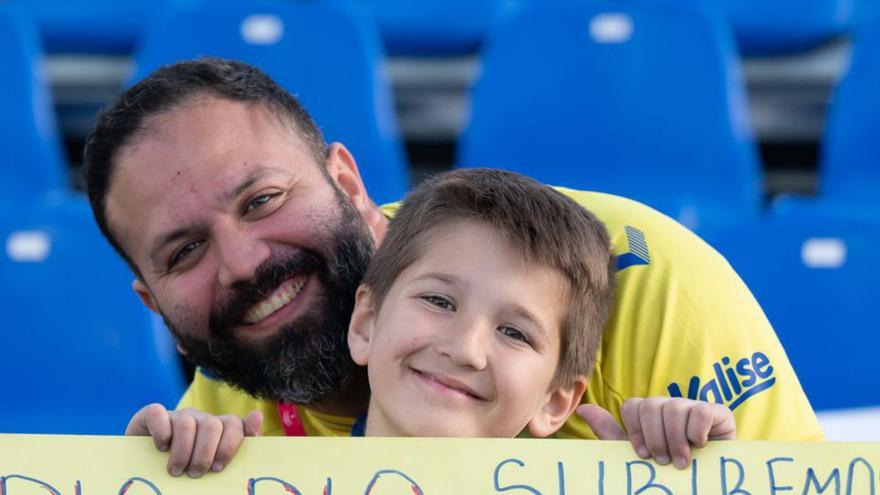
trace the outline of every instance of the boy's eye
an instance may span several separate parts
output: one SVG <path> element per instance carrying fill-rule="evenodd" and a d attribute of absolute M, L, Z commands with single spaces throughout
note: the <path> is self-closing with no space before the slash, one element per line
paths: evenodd
<path fill-rule="evenodd" d="M 448 299 L 442 296 L 434 295 L 428 295 L 421 298 L 435 307 L 445 310 L 450 310 L 454 311 L 455 307 L 453 303 Z"/>
<path fill-rule="evenodd" d="M 170 260 L 169 259 L 168 268 L 170 269 L 176 266 L 180 262 L 182 261 L 194 251 L 202 245 L 202 241 L 193 241 L 186 244 L 181 248 L 173 253 Z"/>
<path fill-rule="evenodd" d="M 269 193 L 265 194 L 262 194 L 255 197 L 246 203 L 243 213 L 247 213 L 257 209 L 270 202 L 274 198 L 280 195 L 280 193 Z"/>
<path fill-rule="evenodd" d="M 531 341 L 529 337 L 522 331 L 512 326 L 503 325 L 498 327 L 498 331 L 507 337 L 527 344 L 531 345 Z"/>

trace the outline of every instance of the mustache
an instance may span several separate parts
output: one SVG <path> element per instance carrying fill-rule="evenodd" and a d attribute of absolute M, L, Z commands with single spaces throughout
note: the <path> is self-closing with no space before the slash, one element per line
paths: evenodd
<path fill-rule="evenodd" d="M 209 328 L 224 332 L 230 327 L 243 321 L 246 311 L 254 305 L 267 297 L 283 283 L 296 275 L 308 273 L 317 273 L 322 276 L 327 266 L 320 254 L 304 248 L 283 256 L 271 258 L 258 267 L 252 280 L 238 282 L 230 288 L 231 294 L 224 303 L 211 312 Z"/>

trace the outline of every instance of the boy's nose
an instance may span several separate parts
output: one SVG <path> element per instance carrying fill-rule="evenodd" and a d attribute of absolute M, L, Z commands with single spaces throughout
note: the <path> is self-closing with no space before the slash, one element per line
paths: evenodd
<path fill-rule="evenodd" d="M 451 360 L 455 365 L 481 370 L 487 366 L 487 348 L 491 343 L 491 334 L 492 330 L 489 323 L 475 319 L 468 319 L 458 322 L 437 344 L 437 351 Z"/>

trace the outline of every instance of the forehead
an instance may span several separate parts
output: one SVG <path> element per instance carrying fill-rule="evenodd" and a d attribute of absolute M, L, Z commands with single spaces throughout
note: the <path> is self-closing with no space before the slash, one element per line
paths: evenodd
<path fill-rule="evenodd" d="M 278 118 L 261 105 L 237 102 L 211 97 L 203 97 L 149 120 L 133 141 L 122 148 L 115 160 L 116 169 L 107 196 L 107 216 L 112 230 L 129 252 L 141 244 L 139 237 L 164 225 L 190 220 L 202 210 L 224 206 L 224 200 L 242 180 L 257 169 L 265 169 L 281 175 L 297 177 L 320 172 L 318 165 L 301 138 Z"/>
<path fill-rule="evenodd" d="M 515 300 L 531 306 L 541 306 L 543 311 L 552 312 L 561 308 L 568 295 L 568 283 L 560 272 L 539 260 L 528 260 L 520 247 L 511 242 L 501 231 L 484 222 L 465 220 L 456 220 L 433 228 L 425 234 L 422 251 L 414 263 L 415 271 L 421 273 L 436 271 L 453 275 L 462 285 L 483 290 L 498 300 Z M 549 301 L 555 301 L 561 304 L 545 304 Z"/>

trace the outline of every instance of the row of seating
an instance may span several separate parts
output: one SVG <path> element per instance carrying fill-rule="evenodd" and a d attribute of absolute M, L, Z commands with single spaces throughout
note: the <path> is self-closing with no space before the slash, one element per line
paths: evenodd
<path fill-rule="evenodd" d="M 864 299 L 844 296 L 850 288 L 871 295 L 870 286 L 855 286 L 878 271 L 866 248 L 880 239 L 880 224 L 867 205 L 877 202 L 870 185 L 855 203 L 855 186 L 824 190 L 819 201 L 785 200 L 768 213 L 760 209 L 760 181 L 731 34 L 713 10 L 650 0 L 630 1 L 572 1 L 562 4 L 535 2 L 498 25 L 484 51 L 482 76 L 475 89 L 471 123 L 462 139 L 459 164 L 515 168 L 547 182 L 624 194 L 654 205 L 701 232 L 729 258 L 766 308 L 818 408 L 846 407 L 867 400 L 865 394 L 842 397 L 829 384 L 828 361 L 815 362 L 816 338 L 839 327 L 861 328 L 869 321 Z M 128 286 L 131 276 L 99 236 L 83 198 L 67 192 L 54 123 L 41 69 L 36 31 L 16 7 L 2 7 L 0 19 L 0 58 L 7 70 L 0 82 L 0 104 L 11 121 L 0 124 L 0 233 L 7 246 L 0 295 L 17 310 L 10 326 L 39 337 L 32 345 L 8 330 L 0 336 L 4 348 L 17 350 L 0 367 L 0 380 L 11 403 L 31 406 L 24 416 L 0 418 L 0 431 L 118 433 L 135 407 L 151 400 L 172 404 L 180 389 L 172 345 L 166 331 L 138 305 Z M 387 83 L 379 66 L 381 47 L 376 29 L 345 2 L 266 2 L 245 6 L 232 1 L 165 9 L 152 20 L 137 55 L 135 80 L 162 63 L 204 55 L 238 58 L 260 65 L 303 100 L 329 138 L 351 144 L 370 191 L 379 202 L 398 199 L 407 184 Z M 856 39 L 852 73 L 840 87 L 835 105 L 845 105 L 847 91 L 865 91 L 849 97 L 850 104 L 865 110 L 864 126 L 880 115 L 869 108 L 877 103 L 869 83 L 850 83 L 853 78 L 872 77 L 869 61 L 880 49 L 869 37 Z M 864 333 L 836 332 L 821 349 L 836 360 L 854 346 L 867 350 Z M 845 359 L 853 392 L 880 377 L 865 360 Z M 825 166 L 822 174 L 857 174 L 856 185 L 878 171 L 866 148 L 863 167 Z M 66 400 L 63 418 L 44 401 L 47 396 Z M 806 304 L 817 314 L 800 310 Z"/>
<path fill-rule="evenodd" d="M 406 0 L 357 0 L 380 29 L 386 49 L 392 55 L 419 56 L 453 55 L 476 52 L 498 19 L 517 6 L 535 0 L 424 0 L 417 2 Z M 684 0 L 704 3 L 718 9 L 733 27 L 741 49 L 746 53 L 763 55 L 804 49 L 845 33 L 868 8 L 870 0 L 778 0 L 770 2 L 759 0 Z M 39 22 L 48 49 L 53 52 L 129 53 L 137 43 L 146 20 L 158 7 L 171 2 L 182 4 L 194 0 L 166 0 L 114 2 L 107 0 L 42 0 L 38 2 L 15 0 L 26 6 Z"/>

